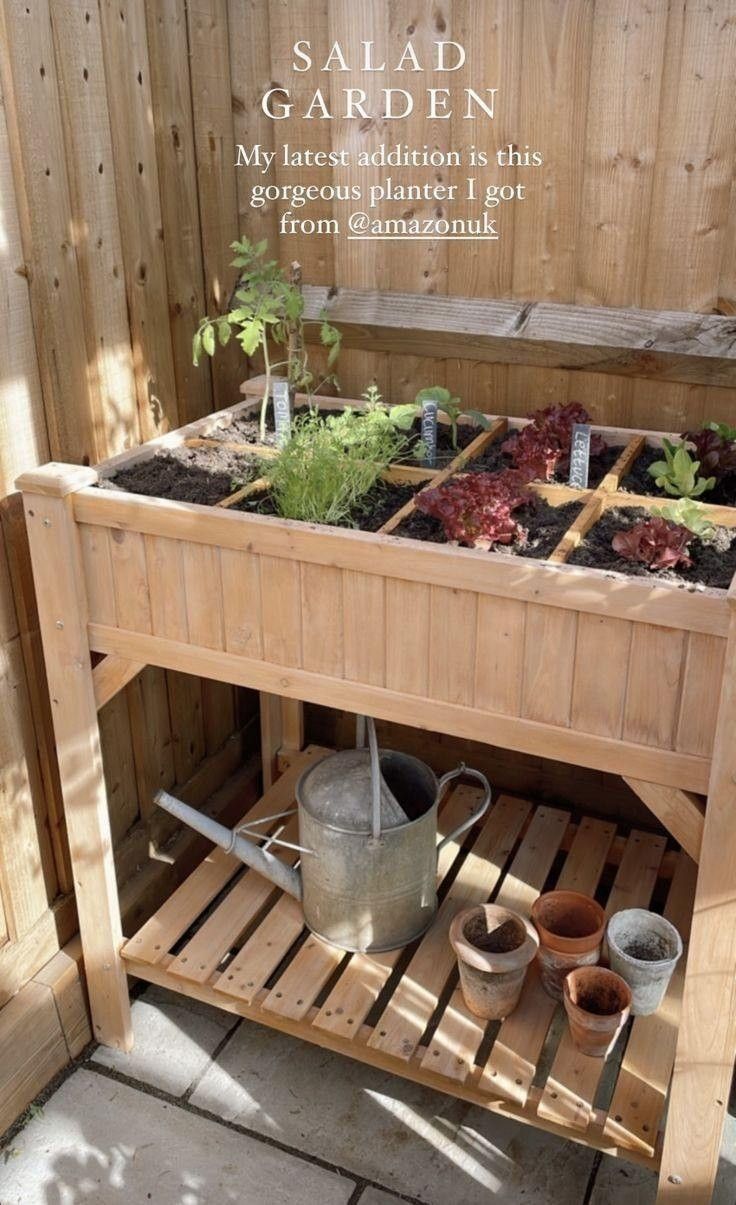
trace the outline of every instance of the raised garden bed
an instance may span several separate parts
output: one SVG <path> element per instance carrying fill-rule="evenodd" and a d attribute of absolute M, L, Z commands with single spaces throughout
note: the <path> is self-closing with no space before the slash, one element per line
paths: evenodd
<path fill-rule="evenodd" d="M 435 519 L 416 510 L 417 489 L 453 480 L 526 425 L 522 421 L 491 417 L 488 431 L 467 426 L 473 437 L 450 465 L 435 473 L 416 467 L 391 467 L 350 530 L 292 522 L 269 514 L 268 485 L 263 476 L 239 486 L 232 471 L 255 473 L 261 450 L 238 439 L 259 404 L 250 396 L 243 403 L 87 472 L 89 485 L 72 493 L 72 507 L 80 538 L 93 650 L 140 662 L 187 663 L 189 669 L 279 693 L 419 724 L 697 791 L 706 791 L 729 614 L 726 590 L 697 585 L 697 572 L 627 576 L 615 562 L 596 569 L 582 565 L 600 519 L 616 507 L 653 508 L 654 498 L 618 493 L 619 485 L 646 446 L 643 434 L 598 428 L 609 468 L 595 489 L 575 490 L 563 484 L 531 484 L 533 503 L 520 513 L 529 532 L 527 542 L 496 552 L 448 544 Z M 162 489 L 170 488 L 169 466 L 175 458 L 178 489 L 181 463 L 194 453 L 197 478 L 209 456 L 214 488 L 197 483 L 209 506 L 123 492 L 114 486 L 149 482 L 163 463 Z M 720 526 L 736 527 L 736 510 L 706 507 Z M 256 380 L 245 387 L 252 396 L 261 388 Z"/>

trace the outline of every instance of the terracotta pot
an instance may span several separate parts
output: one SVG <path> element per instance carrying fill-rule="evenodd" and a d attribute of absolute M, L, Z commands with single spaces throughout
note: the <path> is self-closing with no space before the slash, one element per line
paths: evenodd
<path fill-rule="evenodd" d="M 596 964 L 600 958 L 605 921 L 605 913 L 599 904 L 592 898 L 577 892 L 562 890 L 544 893 L 535 902 L 532 909 L 532 918 L 540 937 L 539 963 L 542 982 L 545 991 L 556 1000 L 562 1000 L 563 981 L 568 973 L 577 967 Z"/>
<path fill-rule="evenodd" d="M 612 916 L 608 923 L 607 938 L 611 968 L 627 982 L 632 992 L 631 1015 L 648 1015 L 656 1011 L 663 998 L 683 949 L 683 944 L 677 929 L 662 916 L 643 909 L 633 908 L 620 911 Z"/>
<path fill-rule="evenodd" d="M 538 950 L 538 936 L 529 921 L 518 913 L 492 903 L 462 910 L 453 920 L 448 934 L 458 960 L 461 986 L 467 1007 L 475 1015 L 485 1019 L 503 1019 L 511 1013 L 518 1002 L 527 968 Z"/>
<path fill-rule="evenodd" d="M 631 1003 L 631 991 L 628 985 L 620 976 L 604 967 L 581 967 L 570 972 L 564 980 L 563 997 L 573 1043 L 582 1054 L 605 1059 L 612 1049 L 620 1032 L 629 1016 Z"/>

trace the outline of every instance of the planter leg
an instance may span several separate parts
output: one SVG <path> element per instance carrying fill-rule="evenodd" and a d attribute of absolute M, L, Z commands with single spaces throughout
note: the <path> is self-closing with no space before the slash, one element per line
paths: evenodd
<path fill-rule="evenodd" d="M 261 747 L 263 779 L 264 789 L 268 789 L 279 775 L 278 759 L 279 753 L 296 752 L 304 747 L 304 732 L 303 705 L 301 701 L 261 692 L 260 697 Z"/>
<path fill-rule="evenodd" d="M 93 470 L 63 465 L 52 465 L 24 475 L 17 483 L 23 492 L 53 718 L 55 737 L 94 1035 L 101 1043 L 126 1050 L 133 1046 L 127 979 L 120 953 L 122 931 L 87 631 L 87 608 L 78 533 L 72 510 L 72 492 L 97 481 Z"/>
<path fill-rule="evenodd" d="M 716 1174 L 736 1050 L 736 808 L 736 597 L 733 593 L 728 597 L 733 607 L 724 668 L 724 678 L 713 757 L 685 979 L 682 1012 L 661 1165 L 658 1205 L 707 1205 L 711 1200 Z"/>

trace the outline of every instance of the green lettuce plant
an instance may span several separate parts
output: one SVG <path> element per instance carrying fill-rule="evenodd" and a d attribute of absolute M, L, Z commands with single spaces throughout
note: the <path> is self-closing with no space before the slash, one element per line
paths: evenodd
<path fill-rule="evenodd" d="M 715 526 L 707 516 L 701 503 L 687 497 L 682 497 L 674 501 L 670 502 L 661 507 L 652 507 L 652 513 L 667 520 L 672 523 L 685 527 L 699 538 L 702 542 L 708 542 L 713 536 L 715 532 Z"/>
<path fill-rule="evenodd" d="M 717 482 L 715 477 L 706 478 L 699 476 L 700 461 L 694 459 L 683 442 L 677 446 L 664 438 L 663 445 L 665 459 L 657 461 L 650 465 L 648 471 L 655 479 L 659 488 L 676 497 L 694 498 L 713 488 Z"/>
<path fill-rule="evenodd" d="M 201 319 L 193 337 L 193 362 L 197 367 L 203 353 L 213 357 L 218 346 L 226 346 L 233 334 L 248 357 L 260 350 L 264 353 L 265 381 L 260 417 L 260 437 L 263 442 L 266 432 L 266 417 L 272 377 L 277 370 L 286 368 L 289 382 L 296 389 L 312 394 L 329 382 L 336 383 L 334 376 L 328 374 L 317 385 L 309 366 L 303 328 L 310 322 L 318 324 L 320 342 L 328 350 L 327 369 L 333 368 L 339 354 L 341 333 L 322 316 L 317 320 L 304 320 L 304 299 L 298 284 L 298 275 L 290 281 L 275 260 L 266 260 L 267 240 L 252 245 L 247 238 L 231 243 L 235 256 L 231 264 L 241 271 L 228 313 L 213 318 L 206 316 Z M 269 342 L 287 347 L 287 357 L 274 363 L 270 360 Z"/>

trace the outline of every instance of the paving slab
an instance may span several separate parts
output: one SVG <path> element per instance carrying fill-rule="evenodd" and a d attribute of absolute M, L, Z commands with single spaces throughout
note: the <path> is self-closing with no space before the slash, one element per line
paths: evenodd
<path fill-rule="evenodd" d="M 163 1205 L 346 1205 L 355 1188 L 354 1182 L 301 1159 L 93 1071 L 81 1068 L 70 1076 L 44 1106 L 43 1113 L 32 1120 L 14 1139 L 8 1159 L 0 1161 L 0 1202 L 4 1205 L 127 1205 L 151 1203 Z"/>
<path fill-rule="evenodd" d="M 402 1198 L 397 1197 L 390 1193 L 371 1187 L 367 1187 L 359 1198 L 358 1205 L 403 1205 Z"/>
<path fill-rule="evenodd" d="M 94 1061 L 175 1096 L 182 1096 L 206 1068 L 212 1053 L 237 1023 L 237 1019 L 218 1009 L 153 986 L 132 1003 L 132 1015 L 135 1043 L 132 1051 L 127 1054 L 107 1047 L 98 1047 L 92 1057 Z"/>
<path fill-rule="evenodd" d="M 408 1194 L 432 1205 L 487 1205 L 491 1198 L 511 1205 L 581 1205 L 595 1155 L 591 1151 L 320 1048 L 246 1021 L 238 1028 L 202 1078 L 190 1100 L 195 1105 L 384 1185 L 387 1190 Z"/>

